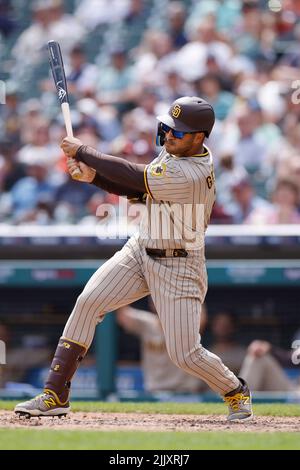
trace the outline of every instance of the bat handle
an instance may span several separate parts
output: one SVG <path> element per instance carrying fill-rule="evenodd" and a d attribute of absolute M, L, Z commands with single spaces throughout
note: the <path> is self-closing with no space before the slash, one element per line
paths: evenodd
<path fill-rule="evenodd" d="M 65 124 L 67 135 L 69 137 L 73 137 L 73 131 L 71 119 L 70 112 L 69 104 L 65 102 L 61 106 Z M 81 172 L 80 168 L 77 167 L 71 174 L 73 179 L 80 179 L 81 177 Z M 75 159 L 70 159 L 73 160 Z"/>
<path fill-rule="evenodd" d="M 81 171 L 79 167 L 77 167 L 71 174 L 72 178 L 76 180 L 80 180 L 82 175 Z M 70 159 L 73 160 L 75 159 Z"/>

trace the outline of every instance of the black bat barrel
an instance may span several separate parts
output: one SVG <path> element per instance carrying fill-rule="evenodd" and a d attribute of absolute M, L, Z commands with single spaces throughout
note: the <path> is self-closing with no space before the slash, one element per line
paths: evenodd
<path fill-rule="evenodd" d="M 49 60 L 57 92 L 58 98 L 61 104 L 66 102 L 69 103 L 68 93 L 66 80 L 63 61 L 60 46 L 58 42 L 52 40 L 48 42 Z"/>

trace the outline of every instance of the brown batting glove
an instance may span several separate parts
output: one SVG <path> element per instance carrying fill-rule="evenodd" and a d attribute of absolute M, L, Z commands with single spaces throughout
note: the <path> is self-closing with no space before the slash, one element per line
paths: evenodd
<path fill-rule="evenodd" d="M 75 158 L 78 150 L 83 144 L 82 144 L 81 140 L 78 139 L 73 137 L 67 137 L 65 138 L 64 138 L 61 144 L 61 147 L 63 151 L 68 158 Z"/>
<path fill-rule="evenodd" d="M 88 166 L 82 162 L 78 162 L 72 158 L 68 158 L 67 160 L 67 164 L 68 170 L 73 179 L 83 182 L 91 183 L 94 179 L 96 175 L 96 170 L 93 169 Z M 72 176 L 76 173 L 74 173 L 77 168 L 81 169 L 80 170 L 80 174 L 76 174 L 75 178 Z"/>

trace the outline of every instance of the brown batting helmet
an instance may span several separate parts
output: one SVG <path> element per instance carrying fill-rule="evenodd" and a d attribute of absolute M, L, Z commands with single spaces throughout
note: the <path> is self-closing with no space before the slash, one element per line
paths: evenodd
<path fill-rule="evenodd" d="M 191 97 L 187 96 L 175 100 L 169 109 L 168 114 L 157 116 L 158 121 L 165 124 L 175 130 L 183 132 L 204 132 L 207 138 L 210 134 L 215 122 L 215 114 L 212 106 L 205 100 L 199 97 Z"/>

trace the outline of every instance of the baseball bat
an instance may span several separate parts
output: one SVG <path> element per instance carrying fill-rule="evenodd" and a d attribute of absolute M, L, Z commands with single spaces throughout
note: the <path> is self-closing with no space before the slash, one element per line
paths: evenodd
<path fill-rule="evenodd" d="M 73 131 L 70 112 L 67 84 L 61 50 L 58 42 L 52 40 L 48 42 L 49 61 L 54 81 L 56 88 L 57 94 L 61 107 L 65 125 L 68 138 L 69 137 L 73 137 Z M 71 175 L 75 179 L 79 179 L 81 175 L 81 172 L 79 168 L 76 168 Z"/>

